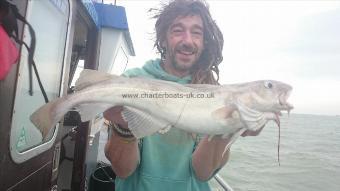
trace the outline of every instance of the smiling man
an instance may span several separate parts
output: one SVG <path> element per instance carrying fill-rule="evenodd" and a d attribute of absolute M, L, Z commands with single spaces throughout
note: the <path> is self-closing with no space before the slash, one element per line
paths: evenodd
<path fill-rule="evenodd" d="M 197 15 L 188 15 L 186 16 L 180 16 L 175 19 L 169 28 L 167 32 L 166 39 L 162 44 L 166 51 L 165 59 L 164 64 L 164 69 L 169 73 L 177 76 L 182 77 L 186 76 L 190 74 L 190 70 L 199 59 L 201 54 L 204 47 L 203 42 L 204 35 L 203 24 L 201 17 Z"/>
<path fill-rule="evenodd" d="M 122 107 L 115 107 L 106 111 L 104 115 L 107 120 L 111 121 L 113 132 L 105 147 L 105 153 L 118 177 L 115 182 L 117 191 L 173 191 L 205 191 L 210 189 L 207 181 L 226 163 L 229 157 L 229 151 L 222 155 L 229 140 L 216 136 L 209 141 L 207 137 L 195 136 L 173 127 L 165 134 L 156 134 L 137 140 L 128 129 L 128 123 L 122 119 L 121 113 Z M 175 0 L 166 5 L 153 16 L 157 19 L 155 26 L 156 32 L 155 44 L 162 58 L 148 61 L 142 68 L 137 68 L 126 71 L 124 75 L 130 77 L 140 76 L 176 82 L 183 84 L 191 83 L 202 84 L 218 84 L 219 71 L 218 66 L 222 59 L 223 36 L 218 27 L 211 17 L 206 2 L 199 0 Z"/>

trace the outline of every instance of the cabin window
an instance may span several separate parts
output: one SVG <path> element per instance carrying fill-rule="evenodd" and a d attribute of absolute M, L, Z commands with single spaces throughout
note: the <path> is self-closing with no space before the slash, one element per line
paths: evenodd
<path fill-rule="evenodd" d="M 123 48 L 121 47 L 120 47 L 117 52 L 116 57 L 112 66 L 111 71 L 110 73 L 113 74 L 119 75 L 124 72 L 127 66 L 128 61 L 128 57 Z"/>
<path fill-rule="evenodd" d="M 76 82 L 80 75 L 80 74 L 84 69 L 84 60 L 79 60 L 79 61 L 76 68 L 71 82 L 71 86 L 69 87 L 74 87 Z"/>
<path fill-rule="evenodd" d="M 59 96 L 61 88 L 66 39 L 68 30 L 69 10 L 69 0 L 47 0 L 45 1 L 29 1 L 27 11 L 26 19 L 30 22 L 34 29 L 36 34 L 36 48 L 34 58 L 42 82 L 49 100 L 52 100 Z M 43 139 L 42 135 L 38 129 L 31 123 L 30 116 L 34 111 L 45 103 L 44 99 L 34 74 L 33 75 L 33 87 L 34 93 L 31 97 L 28 92 L 29 88 L 28 66 L 27 59 L 28 52 L 22 47 L 16 94 L 14 105 L 11 131 L 10 148 L 12 157 L 15 162 L 19 163 L 29 159 L 48 149 L 52 146 L 57 132 L 56 127 L 51 130 L 46 138 Z M 24 34 L 24 41 L 29 44 L 30 40 L 29 32 L 26 27 Z"/>

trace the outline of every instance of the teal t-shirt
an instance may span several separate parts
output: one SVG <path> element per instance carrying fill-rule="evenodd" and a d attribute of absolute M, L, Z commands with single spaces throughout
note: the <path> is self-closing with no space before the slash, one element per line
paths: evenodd
<path fill-rule="evenodd" d="M 147 137 L 142 138 L 140 146 L 140 162 L 137 168 L 133 174 L 125 179 L 117 178 L 115 181 L 117 191 L 201 191 L 211 191 L 207 182 L 203 182 L 196 179 L 191 162 L 192 153 L 196 145 L 196 142 L 191 135 L 179 129 L 173 128 L 164 134 L 157 133 Z M 141 68 L 137 68 L 126 71 L 123 76 L 134 77 L 141 76 L 171 81 L 184 84 L 190 83 L 191 77 L 189 76 L 181 78 L 166 73 L 161 67 L 159 59 L 149 61 Z"/>

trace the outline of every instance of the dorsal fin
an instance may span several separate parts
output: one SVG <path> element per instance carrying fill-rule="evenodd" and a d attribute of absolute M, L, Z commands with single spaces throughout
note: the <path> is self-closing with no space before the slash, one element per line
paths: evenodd
<path fill-rule="evenodd" d="M 117 78 L 120 76 L 113 75 L 108 73 L 102 72 L 96 70 L 84 69 L 80 74 L 80 75 L 75 84 L 75 90 L 78 91 L 83 89 L 87 87 L 97 83 L 100 82 L 111 79 Z"/>

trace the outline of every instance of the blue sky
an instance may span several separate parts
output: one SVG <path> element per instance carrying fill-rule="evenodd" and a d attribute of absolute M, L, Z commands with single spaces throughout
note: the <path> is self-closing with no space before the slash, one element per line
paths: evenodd
<path fill-rule="evenodd" d="M 340 1 L 309 1 L 305 0 L 291 1 L 259 1 L 255 0 L 251 1 L 207 0 L 212 15 L 224 35 L 224 46 L 223 53 L 224 59 L 220 66 L 220 75 L 222 84 L 236 83 L 255 80 L 266 79 L 280 80 L 293 86 L 293 91 L 289 100 L 295 107 L 292 113 L 300 113 L 334 115 L 340 115 Z M 117 4 L 126 8 L 130 31 L 136 52 L 136 57 L 132 58 L 129 67 L 140 67 L 146 60 L 157 57 L 153 46 L 153 34 L 154 20 L 149 19 L 148 8 L 159 7 L 161 1 L 149 0 L 117 0 Z M 106 3 L 115 2 L 107 0 Z"/>

